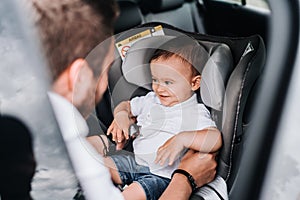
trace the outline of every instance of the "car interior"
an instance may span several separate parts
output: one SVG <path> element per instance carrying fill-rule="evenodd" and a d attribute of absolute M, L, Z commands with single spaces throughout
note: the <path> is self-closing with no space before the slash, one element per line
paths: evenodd
<path fill-rule="evenodd" d="M 190 37 L 198 41 L 210 54 L 210 60 L 205 67 L 202 74 L 204 84 L 198 93 L 198 100 L 203 103 L 210 111 L 212 116 L 223 136 L 223 146 L 218 155 L 218 163 L 217 174 L 226 181 L 229 199 L 255 199 L 259 196 L 271 149 L 282 107 L 277 106 L 283 104 L 292 69 L 284 66 L 293 66 L 298 42 L 299 24 L 298 14 L 293 8 L 299 8 L 298 1 L 280 2 L 276 7 L 273 0 L 270 7 L 259 8 L 248 4 L 246 0 L 225 1 L 221 0 L 117 0 L 120 10 L 120 14 L 115 25 L 115 37 L 117 43 L 142 31 L 161 26 L 164 31 L 164 37 L 177 37 L 183 35 Z M 22 57 L 6 60 L 6 55 L 2 53 L 2 60 L 15 67 L 9 68 L 1 66 L 1 85 L 3 85 L 14 76 L 14 82 L 6 88 L 1 87 L 0 100 L 1 116 L 0 120 L 1 128 L 9 125 L 12 129 L 1 129 L 1 133 L 5 132 L 22 133 L 32 148 L 39 171 L 54 170 L 60 177 L 59 170 L 66 172 L 68 176 L 63 175 L 68 185 L 58 181 L 54 178 L 49 184 L 56 185 L 55 190 L 51 186 L 47 191 L 37 185 L 32 185 L 34 190 L 33 195 L 39 199 L 47 199 L 52 192 L 53 198 L 59 199 L 60 193 L 57 188 L 67 188 L 72 194 L 76 193 L 77 184 L 76 179 L 72 176 L 74 172 L 47 97 L 45 92 L 49 86 L 49 81 L 46 76 L 46 67 L 43 60 L 36 59 L 26 60 L 31 54 L 40 55 L 38 48 L 31 44 L 36 44 L 33 37 L 25 27 L 30 25 L 17 18 L 17 25 L 9 26 L 7 38 L 19 38 L 14 43 L 16 49 L 11 50 L 20 49 Z M 143 69 L 136 71 L 125 65 L 116 49 L 116 57 L 109 73 L 109 86 L 102 99 L 95 109 L 97 119 L 104 133 L 113 119 L 113 110 L 118 103 L 146 93 L 150 90 L 147 78 L 150 73 Z M 9 1 L 3 1 L 0 11 L 7 7 L 12 11 L 10 16 L 4 17 L 0 20 L 6 20 L 11 24 L 15 20 L 14 15 L 19 16 L 20 8 Z M 133 59 L 137 56 L 145 56 L 139 54 L 140 45 L 144 45 L 141 40 L 131 46 L 126 55 L 126 59 Z M 40 180 L 43 185 L 51 178 L 42 176 L 35 178 Z M 285 8 L 286 17 L 281 17 L 277 10 Z M 1 146 L 1 153 L 7 153 L 8 143 Z M 7 23 L 0 23 L 0 36 L 6 33 L 1 31 Z M 190 199 L 205 199 L 199 195 L 193 194 Z M 5 181 L 5 174 L 0 174 L 1 186 Z M 285 39 L 280 38 L 279 31 L 284 31 Z M 280 45 L 282 53 L 274 54 Z M 13 92 L 19 94 L 13 100 L 11 96 Z M 17 71 L 20 64 L 24 67 L 23 71 Z M 95 127 L 91 126 L 91 135 L 95 133 Z M 126 151 L 132 151 L 132 147 L 128 146 Z M 278 98 L 276 102 L 272 103 L 272 98 Z M 8 167 L 12 164 L 3 165 L 1 160 L 2 167 Z M 45 126 L 44 118 L 49 122 Z M 31 87 L 24 87 L 25 82 Z M 272 113 L 276 106 L 276 114 Z M 260 178 L 255 179 L 256 173 Z M 283 24 L 281 29 L 278 23 Z M 278 83 L 287 83 L 282 86 Z M 45 95 L 39 96 L 42 91 Z M 265 117 L 260 119 L 259 114 Z M 26 50 L 25 46 L 32 51 Z M 257 147 L 254 152 L 253 146 Z M 274 69 L 269 68 L 274 65 Z M 137 75 L 140 79 L 136 80 Z"/>
<path fill-rule="evenodd" d="M 226 181 L 229 193 L 233 185 L 238 172 L 238 168 L 243 146 L 246 140 L 246 136 L 245 132 L 251 121 L 250 117 L 254 98 L 260 83 L 259 78 L 264 68 L 266 53 L 265 40 L 268 15 L 267 11 L 255 13 L 256 18 L 246 19 L 252 16 L 254 11 L 245 7 L 236 5 L 230 5 L 217 1 L 186 1 L 182 0 L 174 1 L 148 1 L 144 0 L 137 1 L 121 0 L 118 1 L 120 8 L 120 15 L 116 23 L 116 43 L 127 37 L 134 36 L 137 32 L 141 32 L 147 28 L 154 28 L 155 26 L 162 25 L 166 35 L 173 35 L 184 34 L 193 37 L 206 47 L 212 58 L 217 60 L 215 66 L 219 79 L 224 91 L 216 86 L 216 82 L 211 82 L 207 87 L 202 89 L 201 98 L 205 90 L 215 91 L 220 97 L 209 95 L 209 99 L 204 99 L 204 104 L 210 109 L 212 117 L 222 132 L 223 140 L 223 146 L 219 158 L 218 174 L 222 176 Z M 134 74 L 133 77 L 140 77 L 139 72 L 134 70 L 122 69 L 121 58 L 115 60 L 109 75 L 109 87 L 102 102 L 96 108 L 98 117 L 101 122 L 102 128 L 105 132 L 113 118 L 112 110 L 120 101 L 129 99 L 146 93 L 151 88 L 145 88 L 137 86 L 136 81 L 131 81 L 126 79 L 126 72 L 130 71 Z M 232 55 L 232 67 L 220 64 L 223 57 L 214 58 L 225 53 L 219 53 L 218 46 L 226 45 Z M 215 80 L 217 75 L 213 76 L 209 72 L 203 75 L 203 80 Z M 243 20 L 256 24 L 256 20 L 263 21 L 260 26 L 250 26 L 249 23 L 244 23 Z M 211 103 L 219 98 L 219 104 L 211 105 Z M 240 10 L 241 16 L 230 9 Z M 220 24 L 227 24 L 226 29 Z M 230 14 L 227 13 L 235 13 L 235 17 Z M 132 56 L 138 58 L 139 54 Z M 216 20 L 214 16 L 220 16 Z M 247 24 L 248 28 L 242 27 Z M 214 15 L 214 11 L 219 15 Z M 126 20 L 127 23 L 122 22 Z"/>
<path fill-rule="evenodd" d="M 248 36 L 258 34 L 262 37 L 265 43 L 267 42 L 268 26 L 271 14 L 269 8 L 267 7 L 263 9 L 242 4 L 243 1 L 238 1 L 231 3 L 225 1 L 213 0 L 175 0 L 171 1 L 167 0 L 155 0 L 151 1 L 147 0 L 117 0 L 120 8 L 120 15 L 115 25 L 115 33 L 119 33 L 144 23 L 153 22 L 162 22 L 176 27 L 185 31 L 194 32 L 212 35 L 225 36 L 239 36 L 237 37 Z"/>
<path fill-rule="evenodd" d="M 210 36 L 192 32 L 187 32 L 166 24 L 157 22 L 153 22 L 144 24 L 134 29 L 123 32 L 116 38 L 116 42 L 133 35 L 138 31 L 142 31 L 162 24 L 166 36 L 155 36 L 158 37 L 163 37 L 184 35 L 192 37 L 205 47 L 210 54 L 210 59 L 203 70 L 202 77 L 202 83 L 199 95 L 203 103 L 209 108 L 213 119 L 222 133 L 223 139 L 223 146 L 219 156 L 218 174 L 227 181 L 228 192 L 231 189 L 238 171 L 238 167 L 243 145 L 245 141 L 245 134 L 247 127 L 251 122 L 250 117 L 252 103 L 250 96 L 254 95 L 259 82 L 259 77 L 262 73 L 266 55 L 264 43 L 261 37 L 257 35 L 242 38 Z M 147 83 L 151 83 L 149 72 L 144 68 L 145 63 L 126 64 L 126 61 L 134 60 L 145 55 L 138 54 L 142 48 L 152 48 L 142 40 L 135 43 L 126 53 L 125 63 L 121 64 L 121 58 L 115 60 L 109 75 L 109 84 L 108 91 L 103 101 L 109 100 L 109 102 L 101 103 L 97 106 L 98 119 L 105 125 L 104 130 L 110 125 L 112 118 L 112 113 L 103 115 L 104 106 L 109 105 L 112 109 L 122 101 L 127 100 L 140 95 L 145 95 L 151 88 Z M 143 74 L 148 74 L 148 78 L 143 76 Z M 146 80 L 138 80 L 143 78 Z"/>
<path fill-rule="evenodd" d="M 226 69 L 219 66 L 218 72 L 222 74 L 222 82 L 225 86 L 222 100 L 222 106 L 218 109 L 206 102 L 201 93 L 202 101 L 210 110 L 212 115 L 223 135 L 223 145 L 219 158 L 218 174 L 222 176 L 226 181 L 230 199 L 240 199 L 243 195 L 239 189 L 241 176 L 245 177 L 245 169 L 240 168 L 242 164 L 246 168 L 245 148 L 254 145 L 252 137 L 264 137 L 257 132 L 253 130 L 253 113 L 257 108 L 255 103 L 259 97 L 265 67 L 269 48 L 274 47 L 269 44 L 271 32 L 270 26 L 275 24 L 270 7 L 258 8 L 247 4 L 245 0 L 238 3 L 229 3 L 225 1 L 211 0 L 187 1 L 148 1 L 144 0 L 134 1 L 125 1 L 119 0 L 121 14 L 116 24 L 116 42 L 133 35 L 147 27 L 152 28 L 161 24 L 166 29 L 165 34 L 170 35 L 184 34 L 194 38 L 208 49 L 215 48 L 219 45 L 227 45 L 232 55 L 233 69 Z M 102 123 L 104 131 L 113 118 L 112 114 L 104 116 L 100 114 L 106 108 L 112 109 L 122 100 L 129 99 L 135 96 L 144 94 L 150 89 L 131 79 L 126 75 L 130 70 L 123 68 L 121 59 L 116 59 L 110 72 L 109 87 L 104 99 L 97 107 L 98 118 Z M 253 180 L 256 174 L 252 175 L 252 184 L 257 190 L 252 194 L 246 187 L 247 183 L 243 182 L 248 199 L 257 198 L 257 191 L 261 183 L 260 178 Z M 257 171 L 265 169 L 265 166 L 255 167 Z M 131 24 L 119 23 L 124 18 Z M 135 46 L 133 45 L 127 53 L 133 53 Z M 194 195 L 190 199 L 203 199 L 199 196 Z M 269 151 L 265 147 L 261 146 L 265 153 Z M 217 90 L 215 84 L 211 90 Z M 216 78 L 211 76 L 207 79 Z M 270 140 L 268 147 L 272 144 Z M 137 58 L 137 53 L 133 57 Z M 130 72 L 135 74 L 140 72 Z M 208 74 L 203 74 L 204 78 Z"/>

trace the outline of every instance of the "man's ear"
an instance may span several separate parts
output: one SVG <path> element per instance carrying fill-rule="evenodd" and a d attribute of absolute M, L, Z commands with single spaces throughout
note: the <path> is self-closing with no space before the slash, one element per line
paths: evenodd
<path fill-rule="evenodd" d="M 80 73 L 80 72 L 87 63 L 84 59 L 80 58 L 79 58 L 74 61 L 73 61 L 69 67 L 68 80 L 69 87 L 72 91 L 73 90 L 76 84 L 76 82 L 80 81 L 81 78 Z"/>
<path fill-rule="evenodd" d="M 201 77 L 202 76 L 198 75 L 192 78 L 192 90 L 195 91 L 200 88 Z"/>

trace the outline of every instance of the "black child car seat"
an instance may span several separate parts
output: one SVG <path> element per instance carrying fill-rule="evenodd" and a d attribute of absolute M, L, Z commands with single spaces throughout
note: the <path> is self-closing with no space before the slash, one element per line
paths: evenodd
<path fill-rule="evenodd" d="M 262 38 L 258 35 L 240 38 L 211 36 L 197 33 L 186 32 L 164 23 L 148 23 L 130 30 L 123 32 L 116 37 L 116 43 L 143 31 L 148 30 L 161 25 L 164 31 L 164 36 L 159 37 L 177 37 L 183 35 L 196 39 L 210 53 L 210 58 L 202 72 L 202 80 L 199 98 L 211 111 L 211 115 L 222 135 L 223 139 L 223 145 L 219 153 L 217 174 L 226 181 L 229 194 L 231 189 L 238 174 L 239 164 L 243 151 L 243 146 L 247 142 L 246 137 L 246 131 L 251 121 L 251 106 L 259 84 L 259 78 L 262 72 L 265 60 L 265 47 Z M 147 70 L 135 66 L 131 66 L 132 68 L 126 69 L 127 65 L 122 64 L 122 59 L 117 57 L 109 73 L 109 86 L 102 101 L 97 105 L 97 113 L 103 129 L 106 130 L 113 118 L 112 112 L 115 106 L 121 101 L 130 99 L 133 97 L 146 94 L 151 88 L 148 84 L 149 80 L 142 82 L 140 81 L 147 78 Z M 131 46 L 127 53 L 125 61 L 130 57 L 134 60 L 139 60 L 139 55 L 134 53 L 134 49 L 143 48 L 142 39 Z M 196 195 L 192 195 L 191 199 L 203 199 L 203 197 Z M 147 63 L 139 63 L 142 65 Z"/>

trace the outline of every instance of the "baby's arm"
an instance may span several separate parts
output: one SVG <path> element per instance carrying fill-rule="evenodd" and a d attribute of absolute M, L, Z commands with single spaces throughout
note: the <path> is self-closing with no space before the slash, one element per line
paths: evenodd
<path fill-rule="evenodd" d="M 184 145 L 185 147 L 191 149 L 204 153 L 209 153 L 216 152 L 222 145 L 222 139 L 220 131 L 216 128 L 210 127 L 212 128 L 207 128 L 202 130 L 192 131 L 187 131 L 181 132 L 178 136 L 182 141 L 183 139 Z"/>
<path fill-rule="evenodd" d="M 122 145 L 129 137 L 128 131 L 129 127 L 132 122 L 131 118 L 131 114 L 130 101 L 123 101 L 115 108 L 114 113 L 114 119 L 107 131 L 107 135 L 112 134 L 112 140 L 116 142 L 117 144 L 117 149 L 121 149 L 118 147 L 122 147 Z"/>
<path fill-rule="evenodd" d="M 174 136 L 168 140 L 158 149 L 157 156 L 155 162 L 162 165 L 168 160 L 169 165 L 172 165 L 174 161 L 178 158 L 181 152 L 186 148 L 192 149 L 203 153 L 207 153 L 216 152 L 220 148 L 222 144 L 222 140 L 220 131 L 216 128 L 205 128 L 207 129 L 192 131 L 184 131 Z"/>

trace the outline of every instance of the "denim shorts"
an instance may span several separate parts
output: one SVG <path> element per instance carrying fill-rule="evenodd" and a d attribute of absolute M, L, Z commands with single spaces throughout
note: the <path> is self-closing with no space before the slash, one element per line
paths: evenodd
<path fill-rule="evenodd" d="M 133 156 L 131 155 L 113 155 L 109 157 L 111 157 L 115 163 L 117 168 L 118 168 L 119 174 L 123 184 L 123 186 L 131 184 L 132 182 L 136 182 L 139 183 L 144 190 L 147 198 L 147 200 L 158 200 L 161 195 L 167 187 L 170 181 L 170 179 L 158 176 L 151 173 L 148 167 L 140 165 L 137 164 Z"/>

